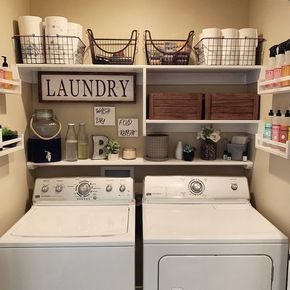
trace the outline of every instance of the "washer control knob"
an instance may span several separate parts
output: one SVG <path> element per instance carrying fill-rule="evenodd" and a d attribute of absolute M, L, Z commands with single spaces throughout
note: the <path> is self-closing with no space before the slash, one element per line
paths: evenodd
<path fill-rule="evenodd" d="M 57 184 L 59 185 L 56 185 L 55 191 L 59 193 L 62 191 L 63 187 L 63 185 L 61 184 Z"/>
<path fill-rule="evenodd" d="M 79 196 L 85 196 L 89 195 L 91 188 L 91 187 L 89 183 L 85 181 L 84 181 L 82 182 L 78 185 L 78 187 L 77 192 Z"/>
<path fill-rule="evenodd" d="M 43 185 L 41 189 L 42 192 L 44 193 L 48 192 L 49 188 L 49 186 L 47 185 Z"/>
<path fill-rule="evenodd" d="M 109 192 L 113 191 L 112 190 L 112 186 L 111 185 L 107 185 L 106 187 L 106 191 Z"/>
<path fill-rule="evenodd" d="M 192 180 L 189 185 L 189 188 L 191 192 L 195 195 L 200 195 L 202 194 L 204 190 L 204 186 L 202 182 L 199 180 Z"/>
<path fill-rule="evenodd" d="M 238 189 L 238 185 L 235 183 L 233 184 L 231 184 L 231 189 L 235 191 L 236 190 Z"/>
<path fill-rule="evenodd" d="M 124 192 L 126 190 L 126 186 L 125 185 L 121 185 L 119 188 L 120 192 Z"/>

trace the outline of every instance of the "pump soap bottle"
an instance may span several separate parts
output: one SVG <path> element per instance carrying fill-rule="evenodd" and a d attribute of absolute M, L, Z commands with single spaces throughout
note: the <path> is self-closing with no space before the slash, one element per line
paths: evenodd
<path fill-rule="evenodd" d="M 288 138 L 287 138 L 289 142 L 290 140 L 290 114 L 289 110 L 286 110 L 285 116 L 288 120 Z"/>
<path fill-rule="evenodd" d="M 7 80 L 12 80 L 12 71 L 7 67 L 9 67 L 7 61 L 7 57 L 3 56 L 2 57 L 4 60 L 2 64 L 4 74 L 2 75 L 4 75 L 4 79 Z M 1 86 L 5 89 L 12 89 L 12 85 L 10 84 L 5 83 Z"/>
<path fill-rule="evenodd" d="M 282 67 L 282 77 L 289 77 L 290 75 L 290 39 L 288 39 L 287 43 L 286 41 L 285 54 L 285 61 L 283 66 Z M 286 81 L 284 81 L 280 84 L 284 87 L 287 86 L 290 86 L 290 80 Z"/>
<path fill-rule="evenodd" d="M 265 77 L 266 81 L 273 80 L 274 78 L 274 70 L 276 63 L 277 47 L 279 46 L 275 45 L 270 48 L 270 53 L 269 64 L 267 68 L 265 73 Z M 273 88 L 273 84 L 270 84 L 265 86 L 269 89 Z"/>
<path fill-rule="evenodd" d="M 288 123 L 287 110 L 285 114 L 282 118 L 281 116 L 280 129 L 279 138 L 279 142 L 284 143 L 286 143 L 288 139 Z"/>
<path fill-rule="evenodd" d="M 266 139 L 271 140 L 272 138 L 272 128 L 273 118 L 274 114 L 272 109 L 271 109 L 268 114 L 267 119 L 266 117 L 265 124 L 263 138 Z"/>
<path fill-rule="evenodd" d="M 276 114 L 277 115 L 273 117 L 272 132 L 272 140 L 278 142 L 279 142 L 280 132 L 280 127 L 281 117 L 282 115 L 280 110 L 278 110 Z"/>
<path fill-rule="evenodd" d="M 282 77 L 282 66 L 284 65 L 285 61 L 285 52 L 286 42 L 285 42 L 278 44 L 278 53 L 276 56 L 276 63 L 274 71 L 274 79 L 278 79 Z M 274 83 L 274 87 L 279 87 L 281 86 L 281 82 L 276 82 L 278 83 Z"/>

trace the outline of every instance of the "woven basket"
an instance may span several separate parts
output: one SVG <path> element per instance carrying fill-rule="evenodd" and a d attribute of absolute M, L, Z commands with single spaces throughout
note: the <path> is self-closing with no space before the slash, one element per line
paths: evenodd
<path fill-rule="evenodd" d="M 147 135 L 146 138 L 146 154 L 145 158 L 148 160 L 153 161 L 165 161 L 169 159 L 168 156 L 168 135 L 165 135 L 156 134 L 152 135 Z"/>

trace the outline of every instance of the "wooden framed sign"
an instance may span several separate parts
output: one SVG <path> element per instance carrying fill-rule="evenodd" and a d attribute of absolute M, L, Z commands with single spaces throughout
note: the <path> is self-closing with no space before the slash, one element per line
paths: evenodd
<path fill-rule="evenodd" d="M 135 102 L 135 94 L 136 74 L 132 73 L 111 73 L 67 72 L 38 72 L 39 88 L 39 97 L 40 101 L 54 102 L 61 101 L 66 101 L 73 102 L 71 101 L 108 102 Z"/>

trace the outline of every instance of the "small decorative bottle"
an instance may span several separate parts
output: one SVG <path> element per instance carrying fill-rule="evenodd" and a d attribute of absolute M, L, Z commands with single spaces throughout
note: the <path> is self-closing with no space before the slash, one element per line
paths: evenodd
<path fill-rule="evenodd" d="M 80 123 L 79 125 L 78 136 L 78 140 L 77 138 L 78 144 L 78 150 L 77 148 L 78 155 L 78 159 L 87 159 L 88 157 L 88 137 L 86 132 L 85 123 Z"/>
<path fill-rule="evenodd" d="M 183 145 L 181 141 L 180 140 L 177 144 L 175 154 L 175 158 L 178 160 L 182 160 L 183 158 Z"/>
<path fill-rule="evenodd" d="M 65 139 L 65 160 L 68 161 L 76 161 L 78 160 L 77 147 L 77 137 L 75 129 L 75 125 L 73 123 L 69 123 L 68 126 L 68 128 Z"/>

